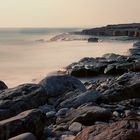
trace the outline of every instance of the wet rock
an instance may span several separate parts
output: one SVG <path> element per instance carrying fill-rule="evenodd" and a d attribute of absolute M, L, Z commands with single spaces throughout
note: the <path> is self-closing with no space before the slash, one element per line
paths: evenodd
<path fill-rule="evenodd" d="M 90 139 L 99 140 L 122 140 L 139 140 L 140 138 L 140 123 L 139 118 L 130 118 L 132 119 L 127 119 L 120 121 L 117 122 L 110 125 L 100 124 L 85 128 L 74 140 L 92 140 Z"/>
<path fill-rule="evenodd" d="M 37 138 L 41 137 L 41 136 L 43 132 L 43 128 L 44 130 L 46 116 L 41 111 L 37 110 L 29 110 L 24 112 L 23 112 L 19 114 L 18 115 L 8 119 L 1 121 L 0 122 L 0 140 L 5 140 L 9 138 L 13 137 L 26 132 L 30 132 L 34 134 Z"/>
<path fill-rule="evenodd" d="M 106 98 L 108 98 L 108 100 L 112 102 L 125 100 L 129 99 L 140 98 L 140 73 L 131 73 L 130 76 L 128 76 L 129 74 L 126 76 L 120 76 L 123 77 L 127 77 L 123 79 L 124 78 L 117 78 L 120 80 L 115 80 L 109 83 L 108 85 L 109 89 L 104 92 L 103 93 Z M 133 78 L 132 76 L 133 74 Z"/>
<path fill-rule="evenodd" d="M 69 127 L 69 130 L 75 133 L 77 133 L 81 131 L 82 129 L 82 124 L 77 122 L 72 123 Z"/>
<path fill-rule="evenodd" d="M 30 109 L 36 108 L 46 103 L 47 101 L 47 97 L 45 92 L 43 88 L 40 86 L 36 84 L 25 84 L 17 87 L 0 91 L 0 110 L 4 111 L 2 112 L 6 112 L 8 113 L 0 114 L 0 120 L 5 119 L 9 117 L 11 117 L 23 111 Z"/>
<path fill-rule="evenodd" d="M 9 140 L 37 140 L 35 136 L 31 133 L 23 133 L 25 134 L 21 134 L 12 138 L 8 139 Z"/>
<path fill-rule="evenodd" d="M 129 70 L 133 70 L 134 63 L 132 62 L 133 63 L 128 63 L 126 62 L 124 63 L 120 64 L 122 63 L 117 63 L 111 64 L 106 67 L 104 71 L 104 74 L 114 74 L 112 75 L 118 74 L 122 74 L 129 71 Z"/>
<path fill-rule="evenodd" d="M 8 88 L 6 84 L 2 81 L 0 81 L 0 90 L 3 90 Z"/>
<path fill-rule="evenodd" d="M 106 121 L 110 119 L 112 115 L 112 112 L 110 110 L 96 106 L 90 106 L 86 105 L 88 106 L 83 106 L 76 109 L 72 109 L 67 112 L 64 118 L 61 118 L 57 119 L 57 122 L 58 124 L 66 122 L 79 122 L 83 124 L 87 124 L 91 123 L 91 124 L 95 121 L 102 121 L 102 120 Z"/>
<path fill-rule="evenodd" d="M 78 91 L 78 94 L 72 93 L 75 95 L 71 96 L 68 96 L 66 99 L 66 96 L 60 104 L 60 107 L 64 107 L 71 108 L 71 107 L 76 108 L 83 104 L 91 102 L 94 103 L 101 104 L 99 103 L 104 103 L 108 102 L 106 98 L 100 93 L 94 90 L 90 90 L 92 91 L 83 92 L 85 93 L 79 93 Z"/>
<path fill-rule="evenodd" d="M 60 76 L 60 75 L 58 76 L 53 76 L 47 77 L 40 82 L 39 84 L 43 86 L 45 88 L 47 95 L 47 97 L 58 97 L 58 96 L 70 91 L 74 91 L 74 90 L 78 89 L 82 91 L 86 91 L 86 90 L 83 84 L 77 79 L 71 76 L 66 75 Z"/>

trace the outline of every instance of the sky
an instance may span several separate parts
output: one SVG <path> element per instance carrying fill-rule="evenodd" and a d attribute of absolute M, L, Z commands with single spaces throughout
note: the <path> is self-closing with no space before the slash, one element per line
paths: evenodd
<path fill-rule="evenodd" d="M 140 23 L 140 0 L 0 0 L 0 27 L 89 27 L 100 26 L 109 24 L 126 23 Z"/>

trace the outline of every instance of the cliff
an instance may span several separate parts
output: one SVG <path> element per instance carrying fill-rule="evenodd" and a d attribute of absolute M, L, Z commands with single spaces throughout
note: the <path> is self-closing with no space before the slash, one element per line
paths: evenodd
<path fill-rule="evenodd" d="M 82 34 L 86 35 L 90 35 L 105 36 L 125 36 L 136 37 L 140 37 L 140 23 L 133 23 L 131 24 L 124 24 L 108 25 L 103 27 L 97 28 L 87 29 L 82 31 Z"/>

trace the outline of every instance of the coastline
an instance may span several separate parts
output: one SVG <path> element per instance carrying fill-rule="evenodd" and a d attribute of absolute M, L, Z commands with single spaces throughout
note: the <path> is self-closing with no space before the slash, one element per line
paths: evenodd
<path fill-rule="evenodd" d="M 105 140 L 117 138 L 117 140 L 121 138 L 126 139 L 132 138 L 136 140 L 140 138 L 139 131 L 140 133 L 140 117 L 139 119 L 140 112 L 139 108 L 140 102 L 140 42 L 136 42 L 129 50 L 129 55 L 123 55 L 112 53 L 105 54 L 100 57 L 87 57 L 83 58 L 77 62 L 74 62 L 58 72 L 51 74 L 36 84 L 32 83 L 28 83 L 17 86 L 13 88 L 9 88 L 3 81 L 0 81 L 0 139 L 3 140 L 27 139 L 34 140 L 66 140 L 64 139 L 73 140 L 84 140 L 100 138 Z M 81 81 L 84 77 L 87 81 Z"/>

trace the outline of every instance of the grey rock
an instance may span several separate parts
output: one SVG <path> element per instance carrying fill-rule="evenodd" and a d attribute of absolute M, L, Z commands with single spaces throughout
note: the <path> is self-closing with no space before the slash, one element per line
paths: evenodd
<path fill-rule="evenodd" d="M 75 133 L 77 133 L 81 131 L 82 129 L 82 124 L 78 122 L 74 122 L 69 126 L 69 130 Z"/>
<path fill-rule="evenodd" d="M 51 111 L 46 113 L 46 117 L 49 118 L 56 117 L 56 112 L 55 111 Z"/>
<path fill-rule="evenodd" d="M 94 103 L 101 104 L 99 103 L 104 103 L 108 102 L 106 98 L 100 93 L 94 90 L 90 91 L 88 91 L 83 93 L 79 92 L 81 93 L 78 92 L 78 94 L 72 93 L 75 95 L 71 96 L 69 96 L 66 100 L 66 98 L 60 103 L 60 107 L 64 107 L 71 108 L 71 107 L 76 108 L 83 104 L 91 102 Z"/>
<path fill-rule="evenodd" d="M 62 108 L 57 112 L 56 116 L 64 116 L 67 112 L 69 109 L 67 108 Z"/>
<path fill-rule="evenodd" d="M 34 84 L 25 84 L 17 87 L 4 90 L 0 91 L 0 110 L 2 110 L 4 112 L 8 111 L 6 112 L 8 113 L 0 114 L 0 120 L 5 119 L 9 117 L 11 117 L 23 111 L 30 109 L 36 108 L 46 103 L 47 101 L 47 97 L 45 91 L 40 85 Z"/>
<path fill-rule="evenodd" d="M 86 91 L 86 90 L 83 84 L 77 79 L 71 76 L 66 75 L 60 76 L 60 75 L 58 76 L 53 76 L 47 77 L 40 82 L 39 84 L 43 86 L 46 91 L 47 95 L 47 97 L 58 97 L 59 95 L 63 95 L 65 93 L 69 91 L 74 91 L 72 90 L 78 89 L 82 91 Z"/>
<path fill-rule="evenodd" d="M 83 106 L 81 107 L 80 107 L 76 109 L 72 109 L 67 112 L 64 118 L 60 119 L 62 118 L 57 119 L 57 124 L 63 123 L 66 122 L 79 122 L 83 124 L 87 124 L 92 123 L 95 121 L 100 121 L 109 120 L 111 118 L 112 114 L 112 112 L 108 109 L 103 108 L 96 106 Z"/>
<path fill-rule="evenodd" d="M 46 116 L 41 111 L 37 110 L 30 110 L 23 112 L 19 114 L 18 115 L 8 119 L 1 121 L 0 122 L 0 140 L 8 140 L 6 139 L 11 138 L 18 135 L 23 133 L 30 132 L 34 134 L 37 138 L 40 138 L 42 136 L 43 130 L 45 126 L 45 122 Z"/>

